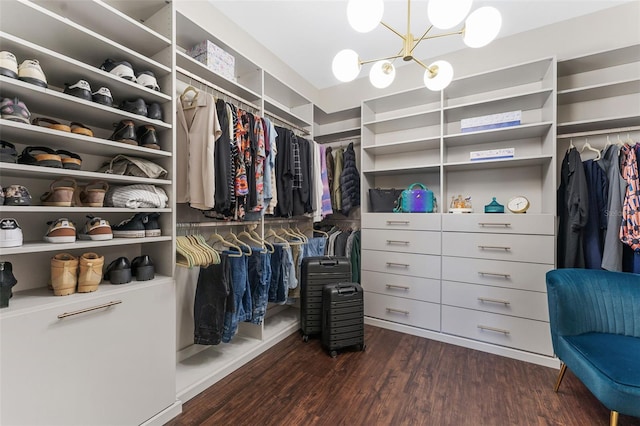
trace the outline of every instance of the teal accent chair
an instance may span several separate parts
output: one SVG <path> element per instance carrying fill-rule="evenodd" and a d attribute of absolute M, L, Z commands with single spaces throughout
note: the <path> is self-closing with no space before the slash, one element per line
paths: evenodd
<path fill-rule="evenodd" d="M 618 414 L 640 417 L 640 275 L 600 270 L 570 269 L 559 269 L 547 272 L 546 279 L 552 341 L 555 354 L 563 362 L 553 391 L 557 391 L 568 367 L 605 407 L 611 410 L 610 425 L 617 426 Z"/>

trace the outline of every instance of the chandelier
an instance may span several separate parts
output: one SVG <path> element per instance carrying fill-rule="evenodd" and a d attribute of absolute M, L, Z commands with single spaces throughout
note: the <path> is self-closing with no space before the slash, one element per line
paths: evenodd
<path fill-rule="evenodd" d="M 402 48 L 398 54 L 371 60 L 361 60 L 356 52 L 350 49 L 345 49 L 337 53 L 332 62 L 332 69 L 335 77 L 342 82 L 353 81 L 358 75 L 363 64 L 373 63 L 369 76 L 371 84 L 378 88 L 388 87 L 394 80 L 396 72 L 393 61 L 401 57 L 403 61 L 413 61 L 425 68 L 424 83 L 429 90 L 438 91 L 447 87 L 453 78 L 453 68 L 448 61 L 438 60 L 427 66 L 414 56 L 414 51 L 421 41 L 455 35 L 461 35 L 465 44 L 470 47 L 477 48 L 487 45 L 495 38 L 500 30 L 502 20 L 500 12 L 492 7 L 481 7 L 469 14 L 473 0 L 430 0 L 428 4 L 428 16 L 431 24 L 420 37 L 415 38 L 411 32 L 410 24 L 411 16 L 411 0 L 407 0 L 407 28 L 405 35 L 381 21 L 384 10 L 383 0 L 348 0 L 347 15 L 349 23 L 356 31 L 364 33 L 371 31 L 380 23 L 402 39 Z M 430 34 L 433 29 L 448 30 L 457 26 L 464 20 L 464 24 L 460 30 L 438 34 Z"/>

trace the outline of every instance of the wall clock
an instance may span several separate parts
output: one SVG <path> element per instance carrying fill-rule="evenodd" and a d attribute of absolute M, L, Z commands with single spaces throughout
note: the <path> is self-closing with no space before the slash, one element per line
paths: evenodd
<path fill-rule="evenodd" d="M 524 196 L 518 195 L 520 196 L 515 196 L 510 199 L 507 205 L 507 207 L 511 212 L 516 213 L 526 213 L 530 206 L 529 200 Z"/>

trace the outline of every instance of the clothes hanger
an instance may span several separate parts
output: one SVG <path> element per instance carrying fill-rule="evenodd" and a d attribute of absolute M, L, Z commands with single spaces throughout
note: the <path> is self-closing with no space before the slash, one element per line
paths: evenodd
<path fill-rule="evenodd" d="M 304 243 L 299 236 L 294 233 L 289 229 L 284 229 L 286 228 L 282 227 L 278 230 L 281 232 L 277 235 L 285 235 L 288 237 L 292 238 L 294 240 L 288 239 L 287 240 L 290 245 L 301 245 Z"/>
<path fill-rule="evenodd" d="M 188 249 L 184 247 L 186 243 L 186 236 L 177 236 L 176 239 L 176 265 L 191 268 L 196 265 L 196 261 L 193 257 Z"/>
<path fill-rule="evenodd" d="M 255 244 L 259 247 L 261 248 L 261 253 L 265 253 L 267 250 L 262 241 L 260 241 L 256 239 L 250 234 L 246 231 L 241 231 L 237 236 L 237 238 L 242 242 L 241 238 L 244 238 Z"/>
<path fill-rule="evenodd" d="M 233 249 L 231 253 L 228 254 L 228 256 L 233 257 L 243 257 L 242 249 L 238 246 L 226 240 L 219 234 L 215 231 L 214 233 L 209 236 L 209 240 L 212 240 L 214 244 L 208 243 L 214 250 L 219 242 L 222 246 Z"/>
<path fill-rule="evenodd" d="M 180 100 L 183 105 L 183 110 L 187 110 L 192 109 L 197 107 L 197 102 L 196 102 L 198 98 L 199 92 L 196 88 L 189 84 L 184 90 L 180 96 Z M 187 99 L 187 94 L 190 92 L 194 92 L 194 96 L 191 99 Z M 189 105 L 184 106 L 185 102 Z"/>
<path fill-rule="evenodd" d="M 194 248 L 198 250 L 203 254 L 206 261 L 206 264 L 200 266 L 207 266 L 212 264 L 216 264 L 220 263 L 220 258 L 218 252 L 213 249 L 212 247 L 207 244 L 205 238 L 199 234 L 189 235 L 188 237 L 193 243 Z"/>
<path fill-rule="evenodd" d="M 260 237 L 255 230 L 248 230 L 248 233 L 252 235 L 256 240 L 262 241 L 263 244 L 266 248 L 269 253 L 274 253 L 275 249 L 273 245 L 265 239 Z"/>
<path fill-rule="evenodd" d="M 269 229 L 266 234 L 265 238 L 267 238 L 271 237 L 285 246 L 285 247 L 290 248 L 290 246 L 289 241 L 285 239 L 276 233 L 273 229 Z"/>
<path fill-rule="evenodd" d="M 250 245 L 238 239 L 238 238 L 233 232 L 229 232 L 225 237 L 222 237 L 226 240 L 229 241 L 247 249 L 246 255 L 247 253 L 250 257 L 253 253 L 252 249 Z"/>
<path fill-rule="evenodd" d="M 594 160 L 596 161 L 600 159 L 601 157 L 600 151 L 592 147 L 589 143 L 587 139 L 585 139 L 585 143 L 582 148 L 581 147 L 580 153 L 583 153 L 585 149 L 585 148 L 596 153 L 597 155 L 595 159 Z"/>
<path fill-rule="evenodd" d="M 291 228 L 294 232 L 294 233 L 299 235 L 303 240 L 307 244 L 309 240 L 305 233 L 301 231 L 298 227 L 299 226 L 294 226 L 296 227 Z"/>

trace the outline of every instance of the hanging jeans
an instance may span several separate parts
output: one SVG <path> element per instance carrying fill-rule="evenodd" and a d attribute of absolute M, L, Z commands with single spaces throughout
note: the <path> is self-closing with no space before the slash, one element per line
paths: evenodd
<path fill-rule="evenodd" d="M 237 256 L 237 252 L 226 251 L 227 255 L 233 254 L 227 258 L 230 264 L 232 283 L 231 287 L 234 299 L 234 304 L 226 310 L 224 321 L 224 328 L 222 338 L 222 342 L 229 343 L 237 331 L 238 323 L 245 320 L 251 316 L 251 292 L 248 277 L 248 256 L 244 254 L 238 258 L 233 255 Z"/>
<path fill-rule="evenodd" d="M 251 318 L 246 319 L 254 324 L 261 324 L 264 318 L 266 312 L 269 292 L 269 287 L 272 273 L 271 268 L 271 255 L 267 252 L 261 252 L 261 248 L 252 248 L 252 254 L 249 258 L 249 280 L 251 289 L 252 305 Z"/>
<path fill-rule="evenodd" d="M 219 263 L 200 268 L 194 302 L 194 343 L 204 345 L 218 345 L 222 340 L 227 305 L 233 307 L 233 294 L 231 290 L 231 274 L 230 265 L 226 256 L 222 255 Z"/>
<path fill-rule="evenodd" d="M 278 299 L 278 294 L 284 296 L 285 292 L 281 290 L 284 285 L 283 268 L 284 244 L 273 244 L 274 250 L 270 257 L 271 275 L 268 293 L 268 302 L 281 303 L 285 300 Z"/>

